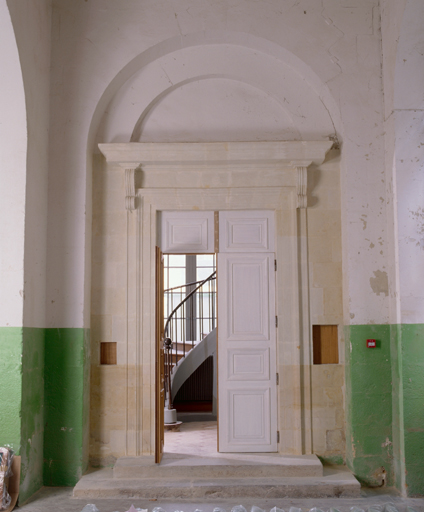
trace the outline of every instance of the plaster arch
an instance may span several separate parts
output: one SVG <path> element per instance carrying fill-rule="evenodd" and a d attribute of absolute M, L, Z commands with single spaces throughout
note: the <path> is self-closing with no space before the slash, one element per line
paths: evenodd
<path fill-rule="evenodd" d="M 21 455 L 20 497 L 24 500 L 43 485 L 44 429 L 45 422 L 44 385 L 44 339 L 45 313 L 48 149 L 50 37 L 50 5 L 46 2 L 2 2 L 0 8 L 0 66 L 2 71 L 0 103 L 0 134 L 1 138 L 0 161 L 0 188 L 3 192 L 0 208 L 1 225 L 0 302 L 0 346 L 12 348 L 4 359 L 6 386 L 2 386 L 6 400 L 2 405 L 1 444 L 12 444 L 17 455 Z"/>
<path fill-rule="evenodd" d="M 97 142 L 118 142 L 129 141 L 134 128 L 147 109 L 151 109 L 165 95 L 171 93 L 170 89 L 183 86 L 187 80 L 201 79 L 216 75 L 241 81 L 266 92 L 278 100 L 288 113 L 284 94 L 292 95 L 296 92 L 302 99 L 305 111 L 291 113 L 293 118 L 299 117 L 298 124 L 305 124 L 312 119 L 312 131 L 308 133 L 304 125 L 300 135 L 310 140 L 316 138 L 321 125 L 321 138 L 331 135 L 342 141 L 343 130 L 339 109 L 328 87 L 308 65 L 288 50 L 266 39 L 243 33 L 216 31 L 194 33 L 181 37 L 171 38 L 151 47 L 130 61 L 114 78 L 107 86 L 97 104 L 91 121 L 88 138 L 88 148 L 92 147 L 94 152 L 98 152 Z M 118 112 L 120 108 L 125 108 L 125 120 L 119 120 L 120 116 Z M 305 122 L 309 108 L 314 112 Z M 134 98 L 138 104 L 138 109 L 130 108 L 135 103 Z M 141 91 L 142 95 L 135 98 L 134 94 Z M 284 84 L 290 84 L 285 90 Z"/>
<path fill-rule="evenodd" d="M 2 72 L 2 94 L 0 98 L 0 108 L 1 112 L 0 133 L 2 143 L 0 155 L 0 164 L 3 169 L 9 169 L 9 172 L 2 172 L 0 176 L 0 183 L 1 189 L 7 191 L 0 204 L 0 215 L 3 221 L 1 228 L 1 238 L 10 242 L 2 247 L 2 252 L 0 310 L 0 326 L 23 326 L 24 255 L 25 211 L 25 199 L 27 160 L 27 146 L 28 140 L 25 95 L 23 77 L 17 42 L 8 5 L 4 1 L 0 8 L 0 19 L 1 23 L 0 42 L 2 49 L 0 60 Z"/>

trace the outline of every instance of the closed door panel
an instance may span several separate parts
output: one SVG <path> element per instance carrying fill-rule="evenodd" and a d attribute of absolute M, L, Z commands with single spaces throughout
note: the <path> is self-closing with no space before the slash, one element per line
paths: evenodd
<path fill-rule="evenodd" d="M 270 380 L 270 347 L 248 349 L 245 347 L 238 348 L 234 347 L 229 349 L 228 350 L 227 358 L 228 364 L 228 371 L 227 376 L 228 380 L 252 380 L 252 378 L 256 380 Z"/>
<path fill-rule="evenodd" d="M 232 341 L 241 340 L 269 340 L 269 264 L 268 258 L 261 255 L 235 255 L 230 258 L 226 258 L 226 275 L 231 278 L 227 283 L 227 291 L 226 298 L 228 315 L 227 316 L 227 338 Z"/>
<path fill-rule="evenodd" d="M 243 451 L 262 451 L 263 447 L 268 448 L 271 444 L 270 405 L 270 392 L 269 387 L 260 388 L 255 386 L 253 389 L 245 389 L 241 388 L 228 390 L 228 409 L 229 421 L 228 444 L 237 447 L 238 445 L 243 448 Z M 255 450 L 245 450 L 246 444 Z"/>
<path fill-rule="evenodd" d="M 276 364 L 275 296 L 274 253 L 255 253 L 247 254 L 229 253 L 218 255 L 218 364 L 219 386 L 219 450 L 223 452 L 272 452 L 277 450 L 276 384 L 275 380 Z"/>

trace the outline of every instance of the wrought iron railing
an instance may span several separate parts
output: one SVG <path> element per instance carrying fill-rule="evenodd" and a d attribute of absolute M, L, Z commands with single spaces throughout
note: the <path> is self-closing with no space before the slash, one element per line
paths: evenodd
<path fill-rule="evenodd" d="M 164 330 L 165 360 L 165 386 L 168 409 L 172 409 L 171 384 L 171 370 L 195 345 L 199 341 L 209 334 L 216 327 L 216 270 L 209 276 L 203 280 L 164 290 L 165 309 L 168 313 Z"/>
<path fill-rule="evenodd" d="M 170 288 L 164 291 L 164 297 L 166 316 L 166 321 L 164 331 L 164 338 L 170 338 L 172 341 L 172 346 L 170 350 L 170 361 L 171 365 L 175 365 L 182 358 L 202 339 L 216 327 L 216 270 L 204 280 L 189 283 L 181 286 Z"/>

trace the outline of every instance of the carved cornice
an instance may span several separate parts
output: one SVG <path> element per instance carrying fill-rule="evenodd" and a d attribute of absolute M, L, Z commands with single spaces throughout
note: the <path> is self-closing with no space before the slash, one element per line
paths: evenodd
<path fill-rule="evenodd" d="M 135 190 L 141 186 L 138 181 L 138 187 L 135 182 L 136 170 L 141 169 L 146 188 L 170 188 L 193 187 L 193 183 L 198 183 L 197 189 L 204 187 L 223 188 L 243 186 L 250 182 L 252 187 L 273 187 L 277 186 L 296 187 L 297 197 L 297 208 L 307 208 L 307 169 L 311 164 L 318 165 L 322 164 L 328 151 L 332 147 L 333 141 L 286 141 L 284 142 L 244 142 L 212 143 L 121 143 L 99 144 L 99 148 L 109 163 L 125 170 L 126 197 L 125 201 L 126 209 L 132 212 L 136 207 L 136 199 Z M 198 173 L 196 178 L 192 171 Z"/>
<path fill-rule="evenodd" d="M 99 148 L 108 162 L 128 167 L 137 167 L 140 163 L 144 166 L 176 166 L 180 165 L 200 167 L 199 165 L 215 166 L 225 164 L 239 164 L 243 166 L 247 163 L 277 163 L 281 165 L 297 165 L 296 161 L 308 161 L 318 166 L 324 161 L 326 153 L 332 147 L 333 141 L 279 141 L 275 142 L 232 142 L 194 143 L 121 143 L 99 144 Z"/>

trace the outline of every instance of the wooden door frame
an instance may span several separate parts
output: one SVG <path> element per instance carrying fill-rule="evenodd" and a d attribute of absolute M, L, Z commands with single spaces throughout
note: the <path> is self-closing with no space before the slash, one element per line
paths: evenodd
<path fill-rule="evenodd" d="M 160 463 L 162 458 L 164 445 L 164 413 L 165 401 L 164 397 L 165 393 L 164 385 L 164 350 L 163 346 L 164 322 L 164 307 L 163 309 L 164 294 L 163 257 L 160 248 L 156 246 L 155 251 L 155 275 L 156 279 L 155 296 L 155 310 L 156 324 L 155 347 L 155 463 Z"/>

